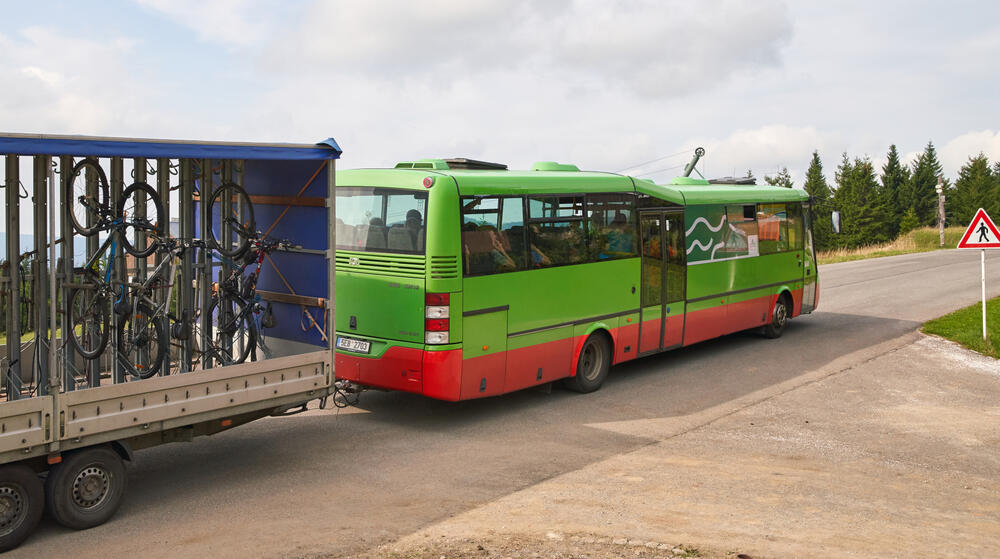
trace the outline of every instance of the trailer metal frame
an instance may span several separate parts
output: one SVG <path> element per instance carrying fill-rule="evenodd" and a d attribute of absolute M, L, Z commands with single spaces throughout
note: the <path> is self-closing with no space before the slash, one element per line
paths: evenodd
<path fill-rule="evenodd" d="M 112 311 L 111 340 L 101 359 L 84 361 L 62 335 L 70 312 L 68 290 L 74 276 L 75 235 L 68 218 L 74 200 L 67 200 L 67 182 L 75 157 L 99 157 L 107 167 L 112 203 L 116 202 L 127 182 L 125 163 L 131 161 L 132 181 L 152 182 L 163 205 L 165 221 L 175 217 L 181 238 L 208 237 L 209 214 L 198 206 L 209 199 L 213 188 L 225 179 L 244 184 L 245 159 L 282 161 L 326 161 L 326 251 L 302 250 L 307 255 L 323 251 L 329 276 L 327 305 L 332 311 L 335 291 L 335 163 L 342 151 L 332 138 L 316 145 L 188 141 L 0 133 L 0 157 L 3 161 L 6 214 L 6 270 L 0 270 L 0 297 L 4 300 L 2 321 L 7 333 L 5 370 L 0 385 L 0 464 L 23 464 L 40 473 L 61 462 L 64 454 L 109 444 L 128 460 L 134 450 L 216 433 L 268 415 L 281 415 L 316 399 L 324 400 L 334 391 L 334 344 L 314 351 L 224 367 L 188 371 L 193 340 L 184 340 L 174 357 L 170 349 L 160 375 L 144 380 L 129 379 L 117 362 L 117 315 Z M 186 252 L 181 259 L 176 287 L 178 309 L 201 310 L 201 332 L 211 332 L 210 285 L 224 264 L 214 261 L 206 251 Z M 33 197 L 32 321 L 35 331 L 30 369 L 20 360 L 23 295 L 18 273 L 22 252 L 20 237 L 22 192 L 27 189 Z M 121 254 L 112 265 L 119 282 L 131 274 L 140 278 L 163 257 L 159 254 L 138 258 Z M 85 259 L 99 248 L 96 235 L 85 238 Z M 25 187 L 21 171 L 26 160 L 31 161 L 31 187 Z M 180 190 L 176 217 L 171 215 L 170 190 Z M 326 340 L 333 340 L 334 319 L 326 322 Z M 86 176 L 87 189 L 96 189 L 96 179 Z M 0 533 L 0 549 L 9 544 Z M 196 202 L 194 191 L 199 185 L 201 196 Z"/>

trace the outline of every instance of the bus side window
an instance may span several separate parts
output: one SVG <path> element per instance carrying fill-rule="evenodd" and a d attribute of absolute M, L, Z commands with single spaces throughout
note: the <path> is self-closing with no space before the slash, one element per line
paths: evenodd
<path fill-rule="evenodd" d="M 525 233 L 523 209 L 523 197 L 505 197 L 502 202 L 500 221 L 501 229 L 501 238 L 504 246 L 509 247 L 508 253 L 514 261 L 517 271 L 526 269 L 525 263 L 526 259 L 525 250 Z"/>
<path fill-rule="evenodd" d="M 759 241 L 760 254 L 772 254 L 789 251 L 788 225 L 785 203 L 769 203 L 758 205 Z"/>
<path fill-rule="evenodd" d="M 758 223 L 756 217 L 756 206 L 751 204 L 725 206 L 727 225 L 722 231 L 724 246 L 722 250 L 732 256 L 740 256 L 749 254 L 750 246 L 750 237 L 758 235 Z"/>
<path fill-rule="evenodd" d="M 595 261 L 637 256 L 637 242 L 632 219 L 633 211 L 633 201 L 631 196 L 624 194 L 592 194 L 587 196 L 588 241 L 590 260 Z"/>
<path fill-rule="evenodd" d="M 467 275 L 484 275 L 514 271 L 519 267 L 516 257 L 523 258 L 523 245 L 515 247 L 511 245 L 507 236 L 501 234 L 498 228 L 501 218 L 499 198 L 471 198 L 463 200 L 463 214 L 462 239 L 464 268 Z"/>
<path fill-rule="evenodd" d="M 587 262 L 587 245 L 585 232 L 583 198 L 579 196 L 531 196 L 529 200 L 529 218 L 527 224 L 529 243 L 528 266 L 533 269 L 561 265 Z"/>
<path fill-rule="evenodd" d="M 803 230 L 802 205 L 799 203 L 787 203 L 786 205 L 788 240 L 788 245 L 790 250 L 801 250 L 803 247 Z"/>

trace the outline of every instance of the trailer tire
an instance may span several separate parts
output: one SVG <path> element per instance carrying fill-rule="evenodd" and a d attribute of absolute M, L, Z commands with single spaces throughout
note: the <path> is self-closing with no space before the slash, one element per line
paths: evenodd
<path fill-rule="evenodd" d="M 4 552 L 18 546 L 36 527 L 41 517 L 45 503 L 43 485 L 38 475 L 30 468 L 23 464 L 10 464 L 0 467 L 0 552 Z"/>
<path fill-rule="evenodd" d="M 108 446 L 101 446 L 81 450 L 65 456 L 63 461 L 50 470 L 45 488 L 47 509 L 51 517 L 61 525 L 74 529 L 85 529 L 99 525 L 111 518 L 120 506 L 127 482 L 125 467 L 120 455 Z"/>

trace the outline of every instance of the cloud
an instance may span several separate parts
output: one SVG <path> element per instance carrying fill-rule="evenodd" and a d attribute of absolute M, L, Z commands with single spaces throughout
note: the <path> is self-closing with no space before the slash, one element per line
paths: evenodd
<path fill-rule="evenodd" d="M 174 22 L 195 31 L 202 40 L 237 47 L 247 47 L 258 44 L 273 32 L 273 25 L 277 16 L 287 9 L 283 3 L 275 0 L 134 0 L 137 4 L 162 14 Z"/>
<path fill-rule="evenodd" d="M 45 130 L 74 131 L 78 132 L 99 130 L 121 117 L 128 104 L 121 96 L 134 90 L 129 81 L 121 79 L 128 74 L 122 60 L 122 54 L 128 52 L 132 45 L 130 41 L 112 37 L 97 41 L 73 38 L 47 27 L 29 27 L 21 31 L 16 38 L 0 36 L 0 43 L 5 55 L 0 61 L 0 74 L 16 77 L 6 82 L 4 95 L 0 97 L 0 121 L 8 127 L 33 131 Z"/>
<path fill-rule="evenodd" d="M 791 37 L 792 29 L 785 5 L 773 0 L 750 3 L 715 0 L 700 3 L 635 0 L 628 2 L 602 2 L 587 0 L 544 2 L 486 0 L 472 3 L 435 0 L 424 2 L 394 1 L 372 2 L 316 2 L 306 10 L 298 27 L 269 44 L 263 62 L 269 69 L 291 73 L 334 72 L 396 82 L 407 79 L 421 79 L 448 84 L 467 76 L 485 76 L 497 70 L 517 69 L 519 86 L 527 88 L 553 85 L 588 90 L 622 89 L 648 97 L 674 97 L 718 86 L 735 76 L 781 65 L 781 50 Z"/>
<path fill-rule="evenodd" d="M 956 178 L 960 168 L 967 163 L 970 157 L 974 157 L 981 153 L 985 154 L 991 162 L 1000 161 L 1000 131 L 987 130 L 971 131 L 954 138 L 939 148 L 939 157 L 946 174 Z"/>
<path fill-rule="evenodd" d="M 552 58 L 557 65 L 617 82 L 648 96 L 676 96 L 716 86 L 734 76 L 780 65 L 782 47 L 791 39 L 792 27 L 783 4 L 774 1 L 736 2 L 721 0 L 694 3 L 690 2 L 636 1 L 619 3 L 596 0 L 582 0 L 574 3 L 572 11 L 560 19 L 551 33 L 556 37 Z"/>

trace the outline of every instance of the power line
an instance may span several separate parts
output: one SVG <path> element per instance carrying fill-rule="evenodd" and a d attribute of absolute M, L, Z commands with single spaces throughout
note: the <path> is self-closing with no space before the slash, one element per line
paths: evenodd
<path fill-rule="evenodd" d="M 633 169 L 639 168 L 648 164 L 685 154 L 686 153 L 692 153 L 694 148 L 690 148 L 679 152 L 659 157 L 642 163 L 627 167 L 623 169 L 615 172 L 617 173 L 621 173 L 628 170 Z"/>
<path fill-rule="evenodd" d="M 666 171 L 685 167 L 687 164 L 681 164 L 673 166 L 642 173 L 638 173 L 637 176 L 646 175 L 650 175 Z"/>

